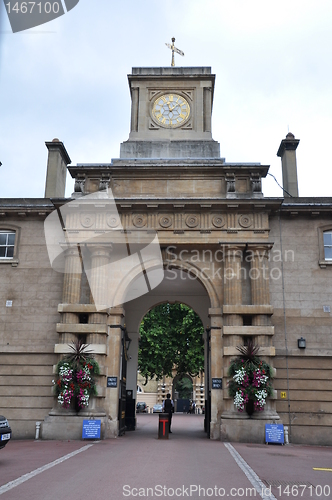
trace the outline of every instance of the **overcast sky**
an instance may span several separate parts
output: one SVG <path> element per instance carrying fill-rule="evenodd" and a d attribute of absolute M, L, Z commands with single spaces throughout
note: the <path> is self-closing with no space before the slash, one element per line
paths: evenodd
<path fill-rule="evenodd" d="M 229 162 L 258 162 L 271 165 L 270 172 L 281 182 L 281 163 L 276 154 L 281 141 L 290 130 L 300 142 L 297 152 L 299 187 L 300 196 L 332 196 L 331 137 L 332 129 L 332 4 L 330 0 L 141 0 L 80 0 L 77 6 L 58 19 L 33 29 L 13 34 L 2 1 L 0 5 L 0 162 L 0 197 L 43 197 L 47 162 L 47 150 L 44 143 L 56 137 L 63 141 L 73 163 L 107 162 L 119 156 L 119 144 L 128 139 L 130 120 L 130 98 L 127 77 L 133 66 L 170 66 L 171 52 L 165 45 L 174 35 L 177 47 L 185 52 L 185 57 L 176 57 L 176 66 L 211 66 L 216 78 L 213 112 L 213 138 L 221 143 L 221 155 Z M 271 177 L 262 184 L 265 196 L 282 196 L 282 191 Z M 73 191 L 73 180 L 67 179 L 67 196 Z"/>

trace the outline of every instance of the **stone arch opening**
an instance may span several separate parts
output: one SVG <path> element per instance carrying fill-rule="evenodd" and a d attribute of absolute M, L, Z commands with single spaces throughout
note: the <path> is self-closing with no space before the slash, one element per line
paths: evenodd
<path fill-rule="evenodd" d="M 198 267 L 188 262 L 174 261 L 171 268 L 165 269 L 164 279 L 157 288 L 142 296 L 130 301 L 124 301 L 124 319 L 131 342 L 127 370 L 127 388 L 133 392 L 133 396 L 137 402 L 137 360 L 139 341 L 139 326 L 144 316 L 157 305 L 165 302 L 174 303 L 182 303 L 193 309 L 201 319 L 204 329 L 204 351 L 205 355 L 204 370 L 211 378 L 211 347 L 210 338 L 205 331 L 216 321 L 215 317 L 221 318 L 221 312 L 218 295 L 213 283 L 203 272 L 193 272 Z M 203 400 L 199 399 L 201 409 L 206 406 L 206 400 L 211 397 L 210 380 L 204 376 L 204 381 L 198 383 L 197 390 L 200 397 L 203 391 L 206 396 Z M 218 341 L 213 343 L 214 356 L 221 358 L 221 332 L 220 327 Z M 124 298 L 126 295 L 126 288 L 130 287 L 135 278 L 132 274 L 122 291 Z M 221 415 L 220 401 L 217 401 L 216 414 Z M 209 345 L 206 344 L 209 337 Z M 146 403 L 146 391 L 144 397 Z M 207 418 L 211 418 L 212 412 Z M 141 272 L 137 268 L 137 273 Z"/>
<path fill-rule="evenodd" d="M 151 308 L 145 315 L 140 327 L 140 338 L 138 354 L 138 384 L 146 384 L 145 396 L 149 392 L 148 399 L 162 405 L 167 393 L 171 394 L 175 407 L 175 412 L 183 412 L 189 409 L 190 404 L 197 403 L 196 413 L 202 413 L 205 404 L 204 381 L 205 366 L 204 359 L 205 350 L 204 327 L 201 318 L 192 308 L 180 302 L 172 303 L 164 302 Z"/>

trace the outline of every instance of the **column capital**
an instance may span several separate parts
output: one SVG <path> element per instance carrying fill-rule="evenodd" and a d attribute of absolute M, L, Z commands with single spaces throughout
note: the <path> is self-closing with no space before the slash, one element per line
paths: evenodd
<path fill-rule="evenodd" d="M 263 255 L 266 258 L 268 258 L 270 250 L 272 249 L 273 245 L 272 243 L 262 244 L 256 244 L 252 243 L 254 244 L 248 244 L 247 246 L 247 250 L 253 254 L 259 255 Z"/>
<path fill-rule="evenodd" d="M 274 243 L 269 242 L 267 243 L 248 243 L 247 245 L 247 249 L 250 250 L 260 250 L 258 249 L 266 250 L 270 250 L 274 245 Z"/>
<path fill-rule="evenodd" d="M 246 244 L 244 243 L 238 243 L 240 244 L 234 243 L 230 243 L 228 244 L 220 242 L 219 245 L 220 243 L 221 248 L 225 251 L 235 249 L 243 250 L 246 248 Z"/>
<path fill-rule="evenodd" d="M 113 248 L 111 243 L 104 245 L 100 243 L 96 244 L 92 243 L 87 243 L 85 246 L 89 251 L 92 257 L 98 256 L 109 257 L 111 252 Z"/>
<path fill-rule="evenodd" d="M 73 244 L 71 245 L 67 243 L 66 243 L 61 244 L 60 242 L 60 245 L 64 253 L 64 255 L 65 257 L 70 256 L 79 256 L 79 253 L 77 244 Z"/>
<path fill-rule="evenodd" d="M 245 244 L 231 244 L 227 245 L 223 244 L 223 253 L 226 258 L 230 258 L 232 259 L 239 258 L 241 261 L 243 258 L 243 251 L 245 250 L 246 246 Z"/>

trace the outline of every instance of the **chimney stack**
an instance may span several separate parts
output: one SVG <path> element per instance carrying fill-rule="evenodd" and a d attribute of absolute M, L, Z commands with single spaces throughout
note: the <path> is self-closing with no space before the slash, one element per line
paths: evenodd
<path fill-rule="evenodd" d="M 67 171 L 67 165 L 71 163 L 71 160 L 63 143 L 56 138 L 49 142 L 45 142 L 46 146 L 48 149 L 48 155 L 47 170 L 45 192 L 45 198 L 50 198 L 57 197 L 61 198 L 65 196 L 66 177 Z"/>
<path fill-rule="evenodd" d="M 281 157 L 283 182 L 284 194 L 285 197 L 299 197 L 298 188 L 297 171 L 296 154 L 296 150 L 298 145 L 300 141 L 296 139 L 294 135 L 289 132 L 286 137 L 286 139 L 282 140 L 277 153 L 277 156 Z"/>

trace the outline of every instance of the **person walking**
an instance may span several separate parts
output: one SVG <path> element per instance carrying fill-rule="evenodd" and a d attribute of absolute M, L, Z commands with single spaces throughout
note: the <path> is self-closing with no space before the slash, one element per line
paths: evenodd
<path fill-rule="evenodd" d="M 171 428 L 172 414 L 174 411 L 174 403 L 172 399 L 171 401 L 171 395 L 168 393 L 165 400 L 163 402 L 163 412 L 168 413 L 169 419 L 169 433 L 172 433 Z"/>

